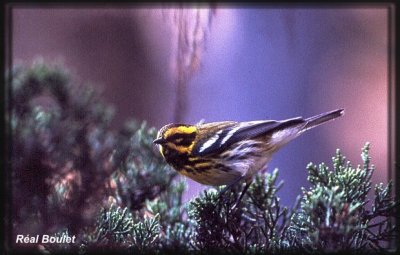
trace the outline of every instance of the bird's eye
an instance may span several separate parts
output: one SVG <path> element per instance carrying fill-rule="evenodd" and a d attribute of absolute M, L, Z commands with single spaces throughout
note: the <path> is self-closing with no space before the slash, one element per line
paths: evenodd
<path fill-rule="evenodd" d="M 183 140 L 183 138 L 178 138 L 173 141 L 176 143 L 181 143 Z"/>

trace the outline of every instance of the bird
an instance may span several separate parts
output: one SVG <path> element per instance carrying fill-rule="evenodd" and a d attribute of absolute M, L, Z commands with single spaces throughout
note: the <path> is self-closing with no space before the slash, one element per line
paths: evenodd
<path fill-rule="evenodd" d="M 274 153 L 306 131 L 344 115 L 344 109 L 338 109 L 306 118 L 298 117 L 282 120 L 262 120 L 239 122 L 231 121 L 191 124 L 185 124 L 171 123 L 164 126 L 158 131 L 154 144 L 158 145 L 160 153 L 167 163 L 179 173 L 203 185 L 216 186 L 226 185 L 222 193 L 244 179 L 246 184 L 239 199 L 243 196 L 252 181 L 254 175 L 261 170 L 266 169 Z"/>

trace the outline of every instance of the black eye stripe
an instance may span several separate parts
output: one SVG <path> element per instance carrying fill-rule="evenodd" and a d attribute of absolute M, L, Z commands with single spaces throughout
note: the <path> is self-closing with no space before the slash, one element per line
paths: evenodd
<path fill-rule="evenodd" d="M 189 138 L 191 139 L 186 138 L 186 139 L 181 140 L 183 141 L 179 141 L 173 142 L 177 145 L 180 145 L 187 146 L 191 145 L 193 141 L 193 139 Z"/>
<path fill-rule="evenodd" d="M 180 139 L 182 139 L 182 141 L 188 140 L 192 141 L 195 137 L 196 136 L 195 132 L 191 133 L 188 133 L 190 134 L 184 133 L 177 133 L 172 135 L 168 137 L 167 138 L 168 141 L 172 141 Z"/>

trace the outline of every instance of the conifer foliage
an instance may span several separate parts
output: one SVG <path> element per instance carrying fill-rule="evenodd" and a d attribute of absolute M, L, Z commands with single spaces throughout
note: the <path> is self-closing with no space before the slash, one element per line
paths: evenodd
<path fill-rule="evenodd" d="M 99 94 L 92 88 L 83 84 L 77 84 L 63 67 L 48 65 L 42 62 L 38 62 L 29 67 L 19 66 L 11 70 L 11 100 L 8 122 L 11 132 L 12 231 L 14 240 L 17 234 L 51 234 L 59 236 L 76 236 L 76 242 L 71 244 L 32 244 L 29 248 L 45 253 L 74 253 L 85 254 L 98 251 L 132 253 L 167 253 L 216 252 L 246 254 L 299 252 L 306 253 L 367 252 L 388 251 L 389 244 L 397 230 L 394 219 L 398 205 L 393 198 L 392 183 L 372 185 L 371 179 L 374 169 L 369 154 L 370 144 L 366 144 L 361 151 L 362 164 L 354 168 L 338 149 L 334 156 L 331 170 L 324 162 L 318 165 L 311 163 L 307 166 L 309 187 L 304 189 L 292 209 L 280 204 L 278 191 L 284 189 L 283 182 L 277 182 L 278 171 L 258 174 L 239 204 L 234 206 L 242 189 L 239 185 L 219 196 L 220 189 L 209 188 L 186 204 L 181 201 L 187 185 L 164 161 L 152 143 L 156 135 L 156 130 L 134 120 L 130 121 L 119 131 L 111 130 L 110 125 L 113 115 L 113 109 L 102 101 Z M 369 200 L 369 190 L 373 191 L 373 200 Z"/>

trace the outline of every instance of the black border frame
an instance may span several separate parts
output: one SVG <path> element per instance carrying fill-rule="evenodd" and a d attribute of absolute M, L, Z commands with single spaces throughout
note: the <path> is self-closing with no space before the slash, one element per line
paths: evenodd
<path fill-rule="evenodd" d="M 2 220 L 0 222 L 0 228 L 2 232 L 0 235 L 0 250 L 1 254 L 8 254 L 12 253 L 11 246 L 12 241 L 11 234 L 12 223 L 11 218 L 12 213 L 10 203 L 12 196 L 11 181 L 10 183 L 11 173 L 6 169 L 11 169 L 11 162 L 9 161 L 11 149 L 11 136 L 7 110 L 10 104 L 11 92 L 8 88 L 11 78 L 5 75 L 6 71 L 12 64 L 12 9 L 17 6 L 36 7 L 34 6 L 47 7 L 74 7 L 78 8 L 95 6 L 114 7 L 123 7 L 129 5 L 136 5 L 141 4 L 146 5 L 159 4 L 163 2 L 148 2 L 130 3 L 99 1 L 94 3 L 90 2 L 67 1 L 63 2 L 49 1 L 44 0 L 34 2 L 5 0 L 0 7 L 0 14 L 1 18 L 0 37 L 2 40 L 3 46 L 0 52 L 0 67 L 3 71 L 0 75 L 4 89 L 0 89 L 0 111 L 4 114 L 0 126 L 1 136 L 0 141 L 3 141 L 0 148 L 1 156 L 1 168 L 0 172 L 1 190 L 6 200 L 1 203 L 0 215 Z M 354 2 L 350 3 L 345 1 L 325 2 L 321 2 L 305 1 L 301 3 L 290 1 L 281 2 L 276 0 L 260 3 L 244 3 L 222 2 L 216 4 L 223 7 L 225 5 L 233 5 L 241 7 L 245 7 L 249 5 L 258 7 L 272 4 L 277 7 L 304 7 L 329 8 L 333 6 L 346 8 L 352 6 L 366 5 L 374 7 L 378 5 L 383 6 L 387 5 L 388 9 L 388 83 L 388 152 L 388 179 L 394 180 L 394 190 L 396 199 L 400 201 L 400 136 L 399 132 L 400 126 L 400 87 L 396 68 L 399 58 L 399 54 L 396 46 L 399 41 L 399 33 L 397 25 L 399 20 L 399 6 L 396 0 L 386 1 L 372 1 Z M 396 238 L 393 242 L 397 249 L 400 247 L 400 230 L 398 230 Z M 396 224 L 400 225 L 400 211 L 396 216 Z M 172 4 L 184 4 L 184 2 L 173 2 Z"/>

